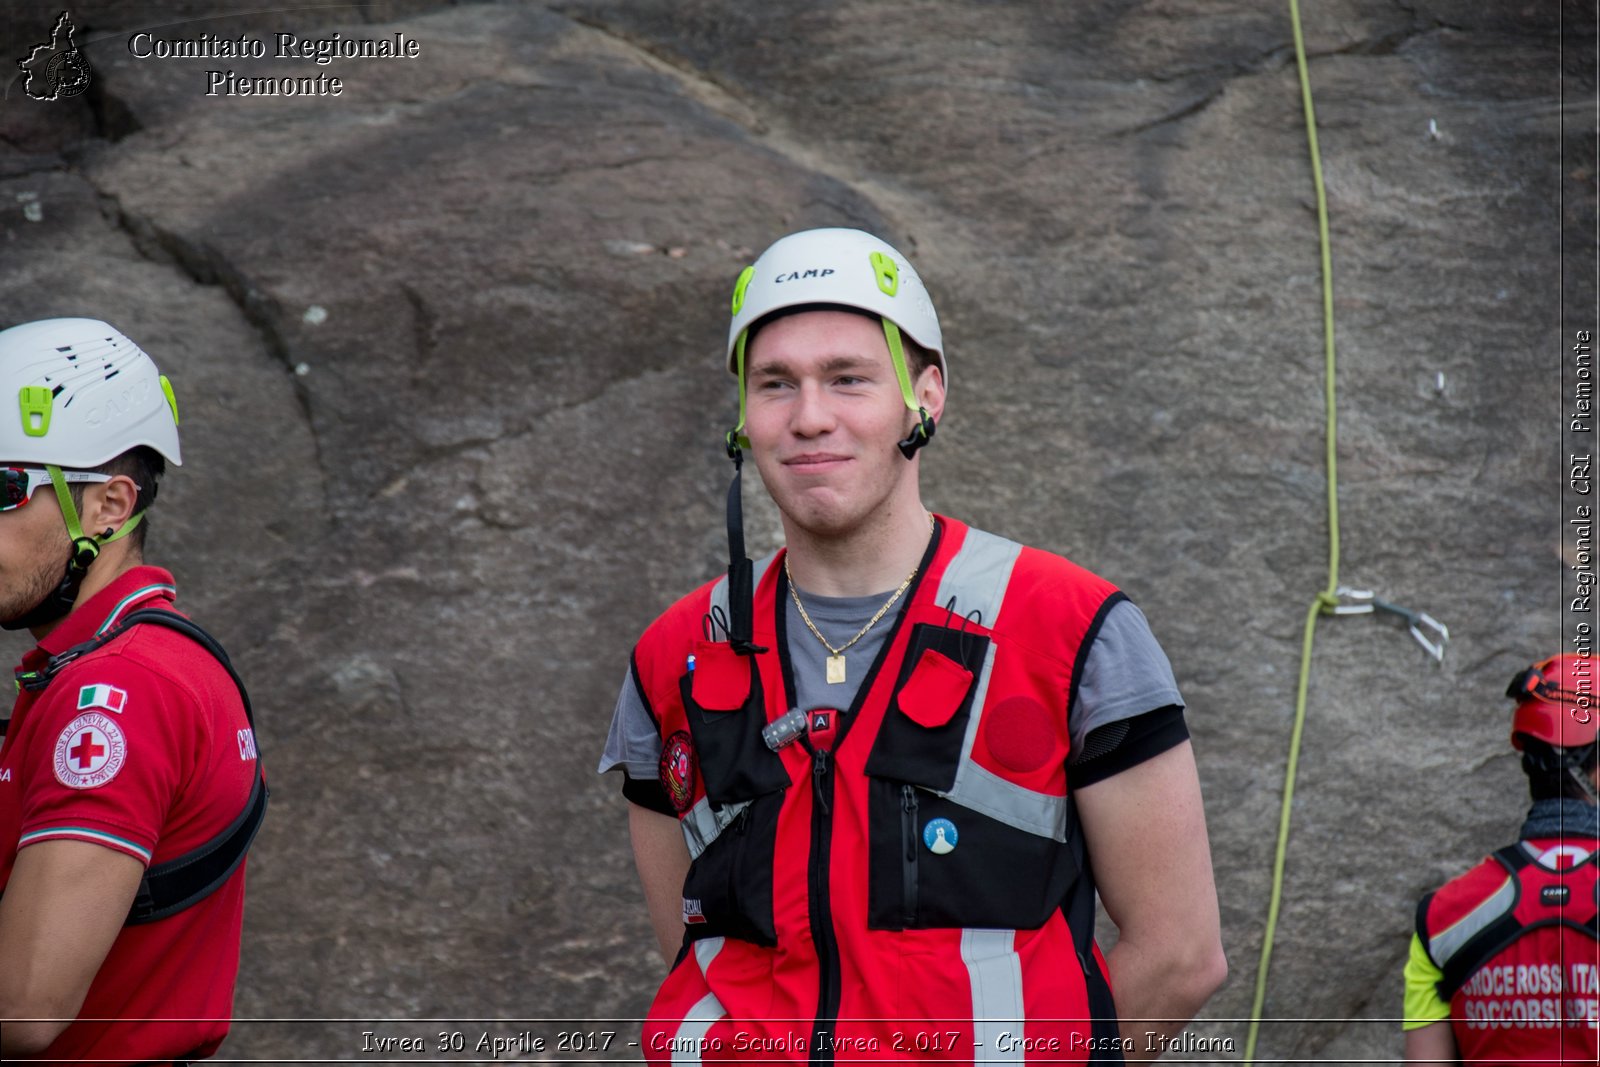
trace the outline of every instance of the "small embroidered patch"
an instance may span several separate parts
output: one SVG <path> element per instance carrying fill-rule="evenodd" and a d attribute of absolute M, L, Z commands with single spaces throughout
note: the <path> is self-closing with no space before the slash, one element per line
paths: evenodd
<path fill-rule="evenodd" d="M 90 712 L 73 719 L 59 736 L 54 753 L 53 768 L 57 780 L 69 788 L 78 789 L 96 788 L 109 782 L 120 772 L 127 758 L 126 740 L 120 728 L 114 720 L 98 712 Z"/>
<path fill-rule="evenodd" d="M 668 738 L 662 750 L 659 761 L 659 779 L 675 811 L 681 814 L 691 807 L 694 793 L 696 770 L 696 759 L 690 735 L 685 731 L 678 731 Z"/>
<path fill-rule="evenodd" d="M 101 708 L 119 714 L 124 710 L 127 698 L 126 691 L 106 683 L 82 686 L 78 698 L 77 707 L 80 711 L 93 708 Z"/>

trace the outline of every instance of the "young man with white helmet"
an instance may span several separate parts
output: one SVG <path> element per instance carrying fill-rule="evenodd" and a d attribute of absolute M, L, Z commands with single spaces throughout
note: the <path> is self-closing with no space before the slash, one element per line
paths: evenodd
<path fill-rule="evenodd" d="M 941 418 L 949 376 L 936 314 L 916 272 L 894 248 L 861 231 L 825 228 L 782 238 L 737 280 L 727 358 L 739 384 L 740 423 L 726 440 L 737 467 L 747 446 L 782 516 L 787 548 L 753 566 L 744 556 L 736 476 L 729 498 L 730 574 L 683 598 L 645 630 L 622 688 L 600 769 L 623 768 L 636 859 L 663 954 L 676 961 L 643 1027 L 645 1057 L 654 1063 L 730 1058 L 826 1063 L 838 1058 L 1104 1062 L 1153 1058 L 1226 974 L 1197 776 L 1172 672 L 1139 611 L 1107 582 L 1062 559 L 928 513 L 918 495 L 919 453 Z M 1121 935 L 1108 960 L 1092 942 L 1096 887 Z"/>
<path fill-rule="evenodd" d="M 0 330 L 0 627 L 29 630 L 38 643 L 17 668 L 18 700 L 0 731 L 0 1049 L 8 1056 L 174 1063 L 212 1054 L 227 1032 L 238 962 L 243 905 L 243 856 L 264 812 L 266 796 L 245 692 L 219 646 L 173 608 L 173 576 L 143 562 L 143 519 L 166 463 L 180 464 L 175 396 L 147 354 L 108 324 L 90 319 L 53 319 Z"/>
<path fill-rule="evenodd" d="M 1421 900 L 1405 970 L 1404 1050 L 1407 1064 L 1596 1064 L 1600 1051 L 1600 817 L 1600 737 L 1597 733 L 1595 659 L 1588 654 L 1562 653 L 1517 672 L 1506 693 L 1516 701 L 1511 730 L 1511 745 L 1520 752 L 1533 803 L 1516 843 L 1501 849 Z"/>

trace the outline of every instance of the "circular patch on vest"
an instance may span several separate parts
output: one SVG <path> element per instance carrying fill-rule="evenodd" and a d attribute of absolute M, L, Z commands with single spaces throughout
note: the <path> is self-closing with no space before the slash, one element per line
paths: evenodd
<path fill-rule="evenodd" d="M 943 855 L 953 851 L 957 844 L 959 836 L 957 828 L 953 822 L 944 818 L 936 818 L 928 822 L 923 828 L 923 838 L 925 846 L 932 852 L 938 855 Z"/>
<path fill-rule="evenodd" d="M 1056 737 L 1051 715 L 1042 704 L 1028 696 L 1010 696 L 983 713 L 984 739 L 991 755 L 1006 768 L 1019 773 L 1036 771 L 1047 762 L 1056 748 Z"/>
<path fill-rule="evenodd" d="M 697 768 L 696 757 L 690 734 L 686 731 L 678 731 L 669 737 L 663 747 L 659 760 L 659 779 L 675 811 L 681 814 L 692 806 Z"/>
<path fill-rule="evenodd" d="M 55 746 L 53 764 L 55 776 L 62 785 L 75 789 L 90 789 L 106 784 L 118 774 L 126 762 L 127 750 L 125 736 L 116 722 L 100 712 L 89 712 L 72 720 L 59 736 Z"/>

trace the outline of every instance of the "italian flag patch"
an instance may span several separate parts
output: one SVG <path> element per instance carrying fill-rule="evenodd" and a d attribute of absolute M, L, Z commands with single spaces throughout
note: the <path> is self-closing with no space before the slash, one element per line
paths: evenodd
<path fill-rule="evenodd" d="M 120 714 L 125 706 L 127 695 L 123 689 L 107 684 L 98 684 L 81 687 L 76 708 L 80 710 L 99 708 Z"/>

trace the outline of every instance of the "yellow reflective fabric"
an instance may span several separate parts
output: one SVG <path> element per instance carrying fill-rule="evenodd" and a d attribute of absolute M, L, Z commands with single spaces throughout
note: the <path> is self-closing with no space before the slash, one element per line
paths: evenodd
<path fill-rule="evenodd" d="M 1412 1030 L 1450 1018 L 1450 1006 L 1439 997 L 1436 984 L 1442 977 L 1442 972 L 1429 957 L 1417 934 L 1413 933 L 1407 962 L 1404 969 L 1405 990 L 1402 1030 Z"/>

